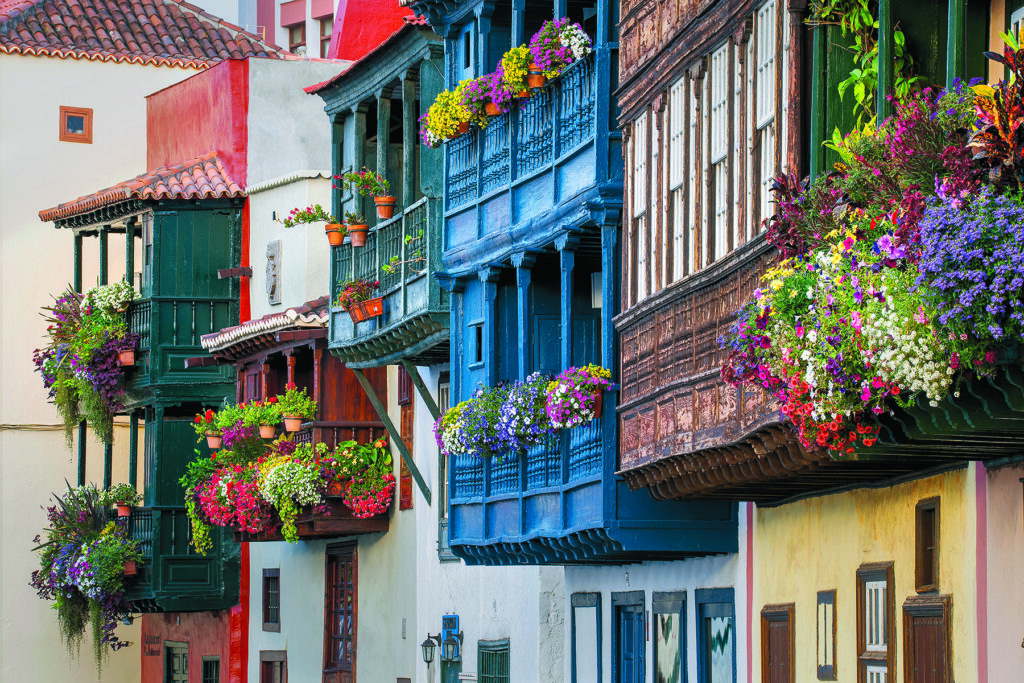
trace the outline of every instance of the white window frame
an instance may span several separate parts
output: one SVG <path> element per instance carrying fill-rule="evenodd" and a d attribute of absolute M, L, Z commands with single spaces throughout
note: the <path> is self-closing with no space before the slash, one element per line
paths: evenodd
<path fill-rule="evenodd" d="M 730 43 L 727 41 L 712 52 L 708 77 L 709 85 L 709 147 L 708 151 L 709 169 L 713 177 L 714 195 L 713 200 L 714 260 L 722 258 L 728 252 L 729 178 L 730 124 L 728 116 L 730 63 L 729 59 Z"/>
<path fill-rule="evenodd" d="M 634 120 L 632 136 L 632 166 L 633 210 L 634 228 L 637 232 L 637 258 L 635 259 L 637 288 L 637 302 L 648 296 L 648 286 L 650 279 L 648 272 L 648 213 L 649 191 L 647 177 L 649 138 L 649 113 L 645 110 Z"/>

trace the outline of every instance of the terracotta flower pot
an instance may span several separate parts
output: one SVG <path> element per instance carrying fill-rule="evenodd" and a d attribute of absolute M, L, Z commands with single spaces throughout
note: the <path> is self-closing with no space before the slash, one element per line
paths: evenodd
<path fill-rule="evenodd" d="M 123 563 L 123 576 L 133 576 L 137 574 L 137 568 L 135 560 L 130 560 Z"/>
<path fill-rule="evenodd" d="M 303 422 L 303 418 L 299 416 L 289 415 L 284 415 L 284 423 L 286 431 L 292 432 L 299 431 Z"/>
<path fill-rule="evenodd" d="M 365 247 L 368 230 L 368 225 L 360 225 L 349 225 L 348 230 L 351 243 L 353 247 Z"/>
<path fill-rule="evenodd" d="M 325 232 L 329 241 L 330 246 L 342 246 L 345 234 L 342 224 L 328 223 L 325 227 Z"/>
<path fill-rule="evenodd" d="M 385 219 L 389 219 L 393 217 L 395 211 L 397 199 L 392 196 L 382 196 L 373 198 L 376 205 L 376 210 L 378 218 Z"/>
<path fill-rule="evenodd" d="M 597 389 L 594 405 L 594 418 L 596 419 L 602 417 L 603 399 L 604 392 L 601 388 Z"/>
<path fill-rule="evenodd" d="M 527 82 L 530 88 L 539 88 L 544 86 L 546 82 L 546 77 L 543 75 L 542 70 L 536 63 L 530 63 L 529 70 L 527 77 Z"/>
<path fill-rule="evenodd" d="M 272 425 L 261 425 L 259 429 L 260 437 L 264 439 L 273 439 L 276 434 L 276 426 Z"/>
<path fill-rule="evenodd" d="M 333 497 L 339 497 L 344 495 L 347 486 L 342 482 L 338 481 L 331 481 L 327 487 L 326 495 Z"/>
<path fill-rule="evenodd" d="M 129 517 L 131 513 L 131 505 L 123 502 L 117 502 L 116 504 L 118 515 L 118 517 Z"/>
<path fill-rule="evenodd" d="M 533 93 L 529 90 L 524 90 L 517 93 L 517 97 L 521 99 L 527 99 L 531 97 Z"/>
<path fill-rule="evenodd" d="M 129 349 L 127 350 L 123 350 L 119 352 L 118 360 L 118 364 L 123 367 L 127 367 L 134 366 L 135 362 L 135 353 L 134 349 Z"/>
<path fill-rule="evenodd" d="M 207 434 L 206 438 L 208 446 L 211 450 L 216 450 L 221 448 L 222 442 L 222 434 Z"/>
<path fill-rule="evenodd" d="M 377 297 L 364 301 L 355 303 L 350 306 L 348 311 L 354 323 L 361 322 L 366 320 L 383 314 L 383 297 Z"/>
<path fill-rule="evenodd" d="M 466 134 L 469 130 L 469 122 L 460 122 L 458 125 L 458 134 Z"/>
<path fill-rule="evenodd" d="M 485 103 L 484 109 L 486 116 L 498 116 L 501 112 L 500 108 L 492 102 L 487 102 L 489 103 Z"/>

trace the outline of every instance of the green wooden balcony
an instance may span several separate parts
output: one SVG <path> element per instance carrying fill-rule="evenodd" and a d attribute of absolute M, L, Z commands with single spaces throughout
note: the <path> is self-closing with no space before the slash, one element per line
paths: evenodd
<path fill-rule="evenodd" d="M 404 359 L 421 366 L 448 361 L 449 351 L 449 294 L 442 289 L 431 275 L 440 269 L 441 201 L 424 197 L 391 219 L 382 221 L 368 234 L 365 247 L 355 248 L 349 243 L 332 248 L 332 272 L 331 301 L 336 301 L 343 284 L 350 279 L 362 278 L 381 282 L 377 296 L 383 297 L 383 314 L 357 324 L 341 306 L 331 306 L 329 347 L 336 356 L 350 367 L 357 368 L 393 364 Z M 382 269 L 396 257 L 400 263 L 391 274 Z"/>
<path fill-rule="evenodd" d="M 234 375 L 231 366 L 213 366 L 185 369 L 185 359 L 204 354 L 200 341 L 202 335 L 236 324 L 238 320 L 238 303 L 234 297 L 154 297 L 134 301 L 128 311 L 129 330 L 140 336 L 134 369 L 128 370 L 128 388 L 131 399 L 129 405 L 141 404 L 157 396 L 195 401 L 205 401 L 219 398 L 233 391 Z"/>

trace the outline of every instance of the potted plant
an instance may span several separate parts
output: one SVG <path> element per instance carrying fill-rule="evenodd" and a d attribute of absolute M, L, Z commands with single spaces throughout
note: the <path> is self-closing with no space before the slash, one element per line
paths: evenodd
<path fill-rule="evenodd" d="M 341 180 L 362 196 L 373 196 L 376 207 L 378 219 L 389 219 L 393 217 L 397 200 L 394 196 L 388 194 L 390 190 L 389 182 L 379 174 L 364 167 L 362 171 L 346 173 L 341 176 Z"/>
<path fill-rule="evenodd" d="M 371 281 L 367 279 L 357 278 L 340 284 L 340 290 L 337 301 L 338 305 L 348 311 L 354 323 L 361 322 L 370 318 L 383 314 L 383 297 L 372 297 L 373 293 L 379 288 L 379 281 Z"/>
<path fill-rule="evenodd" d="M 260 438 L 267 439 L 273 439 L 276 434 L 276 426 L 282 422 L 282 414 L 275 397 L 271 397 L 264 401 L 253 401 L 243 405 L 242 423 L 246 426 L 259 428 Z"/>
<path fill-rule="evenodd" d="M 194 428 L 197 435 L 197 442 L 201 441 L 205 438 L 208 446 L 212 451 L 221 448 L 222 438 L 222 430 L 215 425 L 217 414 L 210 408 L 204 413 L 197 414 L 194 419 Z"/>
<path fill-rule="evenodd" d="M 500 410 L 497 428 L 506 448 L 515 452 L 524 451 L 530 447 L 541 443 L 555 431 L 546 412 L 549 379 L 539 373 L 533 373 L 524 380 L 514 382 L 510 385 Z"/>
<path fill-rule="evenodd" d="M 569 65 L 589 55 L 592 49 L 592 41 L 579 24 L 571 22 L 567 17 L 555 20 L 548 20 L 532 38 L 529 47 L 532 59 L 530 66 L 531 75 L 540 77 L 539 81 L 532 81 L 543 85 L 545 79 L 555 78 Z"/>
<path fill-rule="evenodd" d="M 294 383 L 287 383 L 286 388 L 286 393 L 277 397 L 277 403 L 282 413 L 286 431 L 292 432 L 300 430 L 303 420 L 311 420 L 315 417 L 317 409 L 317 402 L 306 394 L 306 388 L 299 390 Z"/>
<path fill-rule="evenodd" d="M 368 226 L 365 218 L 359 212 L 346 212 L 345 217 L 347 228 L 351 243 L 353 247 L 364 247 L 366 242 L 368 231 Z"/>
<path fill-rule="evenodd" d="M 470 113 L 470 122 L 482 127 L 486 127 L 488 120 L 486 112 L 486 105 L 491 103 L 491 90 L 489 74 L 473 79 L 461 81 L 456 91 L 462 98 L 463 105 Z"/>
<path fill-rule="evenodd" d="M 432 147 L 438 145 L 443 139 L 453 139 L 462 133 L 467 132 L 471 114 L 464 104 L 461 96 L 454 91 L 445 90 L 439 93 L 425 115 L 425 119 L 421 117 L 421 123 L 425 123 L 421 133 L 425 144 Z"/>
<path fill-rule="evenodd" d="M 119 351 L 118 360 L 118 364 L 122 367 L 130 367 L 135 365 L 135 348 L 130 348 Z"/>
<path fill-rule="evenodd" d="M 321 470 L 317 461 L 327 450 L 326 443 L 300 444 L 296 446 L 290 456 L 271 457 L 259 465 L 259 490 L 261 497 L 272 505 L 281 521 L 281 534 L 287 542 L 296 542 L 299 538 L 296 522 L 301 506 L 313 506 L 322 503 L 322 485 Z"/>
<path fill-rule="evenodd" d="M 510 49 L 502 58 L 501 67 L 503 74 L 503 85 L 509 92 L 516 93 L 518 98 L 529 98 L 531 94 L 527 78 L 532 58 L 529 48 L 525 46 L 521 46 Z"/>
<path fill-rule="evenodd" d="M 498 429 L 501 411 L 508 393 L 508 387 L 501 385 L 488 388 L 480 386 L 462 409 L 460 418 L 463 443 L 467 451 L 480 457 L 500 456 L 507 449 L 507 441 Z"/>
<path fill-rule="evenodd" d="M 280 221 L 287 229 L 298 225 L 321 222 L 325 223 L 325 230 L 331 246 L 340 246 L 345 235 L 344 228 L 336 219 L 319 204 L 315 204 L 304 208 L 294 208 L 284 220 Z"/>
<path fill-rule="evenodd" d="M 553 427 L 559 429 L 570 428 L 587 423 L 601 415 L 603 392 L 610 388 L 610 370 L 594 365 L 583 367 L 572 367 L 562 372 L 548 385 L 546 411 Z"/>
<path fill-rule="evenodd" d="M 131 513 L 131 508 L 139 504 L 142 500 L 142 496 L 138 493 L 133 485 L 126 483 L 121 483 L 113 486 L 104 492 L 104 500 L 107 505 L 114 505 L 117 507 L 118 517 L 128 517 Z"/>
<path fill-rule="evenodd" d="M 357 469 L 345 487 L 343 502 L 350 509 L 354 517 L 364 519 L 386 513 L 390 506 L 395 491 L 395 481 L 391 455 L 387 448 L 387 440 L 382 438 L 369 445 L 360 445 L 354 451 Z"/>

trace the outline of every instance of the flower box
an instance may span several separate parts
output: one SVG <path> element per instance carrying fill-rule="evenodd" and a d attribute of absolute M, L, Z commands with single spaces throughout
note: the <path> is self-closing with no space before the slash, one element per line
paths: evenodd
<path fill-rule="evenodd" d="M 383 297 L 377 297 L 364 301 L 352 303 L 348 308 L 348 312 L 351 318 L 354 323 L 362 322 L 370 318 L 383 315 Z"/>
<path fill-rule="evenodd" d="M 119 352 L 118 359 L 118 364 L 122 367 L 130 367 L 135 365 L 135 353 L 134 349 L 127 349 Z"/>

